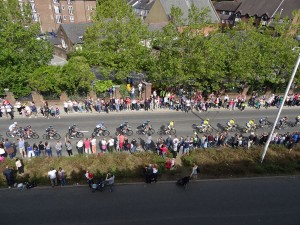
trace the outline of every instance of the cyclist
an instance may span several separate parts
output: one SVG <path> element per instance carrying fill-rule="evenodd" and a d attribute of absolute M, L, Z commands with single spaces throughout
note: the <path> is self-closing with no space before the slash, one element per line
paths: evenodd
<path fill-rule="evenodd" d="M 149 120 L 145 121 L 142 125 L 143 130 L 144 128 L 144 132 L 146 132 L 151 128 L 150 121 L 151 120 Z"/>
<path fill-rule="evenodd" d="M 75 135 L 73 134 L 77 134 L 76 133 L 78 129 L 77 130 L 77 126 L 78 125 L 74 124 L 73 125 L 69 127 L 69 134 L 71 137 Z"/>
<path fill-rule="evenodd" d="M 296 124 L 300 123 L 300 115 L 299 115 L 295 118 L 296 122 L 295 124 Z"/>
<path fill-rule="evenodd" d="M 49 126 L 46 130 L 47 134 L 51 137 L 49 138 L 53 138 L 54 133 L 55 135 L 55 131 L 53 127 L 54 126 Z"/>
<path fill-rule="evenodd" d="M 8 129 L 9 129 L 9 130 L 12 135 L 13 138 L 16 133 L 17 133 L 18 129 L 18 124 L 19 123 L 15 122 L 14 123 L 10 125 Z"/>
<path fill-rule="evenodd" d="M 256 120 L 252 119 L 250 120 L 246 123 L 246 126 L 249 128 L 251 128 L 255 126 L 255 121 Z"/>
<path fill-rule="evenodd" d="M 120 124 L 120 126 L 119 127 L 121 132 L 125 131 L 126 129 L 127 131 L 129 124 L 128 126 L 128 121 L 123 122 L 125 123 Z"/>
<path fill-rule="evenodd" d="M 99 131 L 104 129 L 105 127 L 104 128 L 104 124 L 101 120 L 98 125 L 97 124 L 94 130 L 95 134 L 96 132 L 98 137 L 99 135 Z"/>
<path fill-rule="evenodd" d="M 286 116 L 285 116 L 281 119 L 280 120 L 280 126 L 282 126 L 286 125 L 288 121 L 288 117 Z"/>
<path fill-rule="evenodd" d="M 170 121 L 169 125 L 167 127 L 169 131 L 173 129 L 174 129 L 174 121 Z"/>
<path fill-rule="evenodd" d="M 30 134 L 32 131 L 32 129 L 30 125 L 29 125 L 24 128 L 23 129 L 24 133 L 26 133 L 27 137 L 30 138 Z"/>
<path fill-rule="evenodd" d="M 227 123 L 227 125 L 230 129 L 231 128 L 235 126 L 235 122 L 234 119 L 230 119 Z"/>
<path fill-rule="evenodd" d="M 259 124 L 262 126 L 267 124 L 268 120 L 267 121 L 268 117 L 263 117 L 259 119 Z"/>
<path fill-rule="evenodd" d="M 206 120 L 203 120 L 201 124 L 203 127 L 207 127 L 209 124 L 209 119 L 204 119 Z"/>

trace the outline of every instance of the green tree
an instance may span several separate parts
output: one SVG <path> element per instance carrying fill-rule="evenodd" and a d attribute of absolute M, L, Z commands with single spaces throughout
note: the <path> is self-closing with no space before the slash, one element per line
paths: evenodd
<path fill-rule="evenodd" d="M 33 23 L 32 20 L 29 3 L 22 3 L 21 8 L 17 0 L 9 0 L 11 1 L 0 0 L 0 89 L 9 88 L 17 96 L 28 94 L 31 90 L 28 81 L 28 79 L 33 71 L 39 67 L 48 64 L 52 57 L 53 49 L 48 41 L 38 40 L 37 37 L 40 32 L 39 25 L 38 23 Z"/>
<path fill-rule="evenodd" d="M 107 76 L 113 73 L 118 81 L 122 80 L 127 77 L 130 72 L 144 72 L 150 53 L 150 49 L 145 46 L 145 43 L 149 37 L 146 26 L 142 24 L 142 21 L 136 17 L 131 7 L 124 0 L 111 0 L 109 1 L 99 1 L 99 5 L 97 8 L 94 24 L 87 30 L 82 52 L 78 53 L 85 56 L 91 66 L 97 66 L 100 73 Z"/>
<path fill-rule="evenodd" d="M 31 75 L 29 79 L 29 84 L 32 89 L 37 91 L 43 94 L 54 94 L 59 95 L 61 92 L 61 85 L 62 71 L 62 67 L 58 66 L 42 66 L 34 71 Z"/>
<path fill-rule="evenodd" d="M 61 90 L 65 90 L 69 95 L 78 95 L 87 94 L 91 89 L 92 82 L 96 79 L 95 74 L 91 72 L 91 69 L 87 61 L 84 57 L 77 56 L 70 59 L 67 64 L 64 65 L 61 70 L 60 87 Z"/>

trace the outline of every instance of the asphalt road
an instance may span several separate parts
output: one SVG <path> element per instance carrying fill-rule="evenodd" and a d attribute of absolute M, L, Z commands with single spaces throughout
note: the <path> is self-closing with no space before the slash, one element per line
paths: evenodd
<path fill-rule="evenodd" d="M 190 183 L 186 191 L 172 183 L 141 184 L 121 185 L 116 185 L 112 193 L 108 191 L 92 193 L 87 186 L 59 187 L 51 188 L 47 187 L 21 191 L 14 189 L 0 189 L 0 196 L 1 208 L 0 212 L 1 224 L 6 225 L 12 224 L 33 225 L 53 224 L 66 225 L 72 224 L 77 225 L 91 225 L 95 224 L 118 225 L 165 225 L 169 224 L 176 225 L 192 225 L 209 224 L 236 225 L 300 225 L 300 197 L 299 193 L 300 177 L 297 177 L 282 177 L 224 180 L 204 180 Z"/>
<path fill-rule="evenodd" d="M 62 137 L 66 134 L 69 126 L 75 123 L 81 130 L 86 131 L 85 137 L 89 137 L 96 125 L 101 119 L 113 136 L 116 129 L 123 121 L 129 121 L 129 123 L 135 132 L 136 127 L 142 124 L 142 122 L 149 119 L 151 123 L 156 131 L 160 128 L 160 126 L 168 124 L 170 120 L 175 120 L 175 127 L 177 131 L 177 136 L 192 136 L 193 134 L 192 124 L 199 124 L 204 119 L 209 118 L 215 132 L 222 130 L 229 119 L 234 118 L 236 122 L 240 127 L 244 127 L 245 123 L 251 119 L 255 119 L 257 123 L 262 116 L 267 116 L 270 121 L 274 121 L 278 110 L 275 108 L 271 108 L 267 110 L 263 108 L 262 110 L 248 109 L 243 112 L 238 110 L 234 111 L 230 111 L 222 109 L 213 109 L 207 112 L 200 113 L 198 112 L 193 112 L 187 113 L 168 110 L 162 110 L 146 112 L 142 111 L 126 112 L 115 112 L 107 114 L 103 113 L 80 113 L 64 114 L 62 111 L 61 119 L 52 118 L 46 119 L 41 117 L 35 118 L 23 118 L 18 115 L 14 121 L 17 121 L 19 125 L 23 127 L 30 124 L 32 127 L 40 136 L 40 140 L 28 140 L 32 144 L 41 140 L 46 128 L 51 125 L 55 128 Z M 295 107 L 291 108 L 285 107 L 281 115 L 286 115 L 293 121 L 295 121 L 295 117 L 300 114 L 299 107 Z M 12 121 L 11 120 L 2 118 L 0 121 L 0 133 L 5 137 L 5 133 Z M 281 133 L 289 131 L 295 131 L 300 129 L 296 127 L 285 130 L 277 131 Z M 129 140 L 133 137 L 146 139 L 145 135 L 140 135 L 134 134 Z M 159 136 L 156 134 L 152 136 L 154 140 Z M 259 130 L 258 133 L 265 132 L 269 130 Z M 72 141 L 73 145 L 76 141 L 75 139 Z M 55 143 L 55 141 L 51 141 L 50 142 Z"/>

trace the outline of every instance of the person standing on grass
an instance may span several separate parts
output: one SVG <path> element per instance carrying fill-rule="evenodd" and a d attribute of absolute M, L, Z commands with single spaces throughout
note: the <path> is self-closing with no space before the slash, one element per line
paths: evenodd
<path fill-rule="evenodd" d="M 56 151 L 57 155 L 57 157 L 61 157 L 62 155 L 62 142 L 59 140 L 58 140 L 55 146 Z"/>
<path fill-rule="evenodd" d="M 33 148 L 29 143 L 27 149 L 27 154 L 28 158 L 34 157 L 35 155 L 33 149 Z"/>
<path fill-rule="evenodd" d="M 82 155 L 83 153 L 84 143 L 82 139 L 81 139 L 76 143 L 76 147 L 79 155 Z"/>
<path fill-rule="evenodd" d="M 61 186 L 64 186 L 66 183 L 65 175 L 65 171 L 60 167 L 59 168 L 58 172 L 57 176 L 58 174 L 58 179 L 60 183 Z"/>
<path fill-rule="evenodd" d="M 15 164 L 19 174 L 21 177 L 24 173 L 24 166 L 21 160 L 17 158 L 16 159 L 16 160 Z"/>
<path fill-rule="evenodd" d="M 67 140 L 65 146 L 66 144 L 66 149 L 69 156 L 72 156 L 73 155 L 72 150 L 72 145 L 70 141 L 71 140 Z"/>
<path fill-rule="evenodd" d="M 38 147 L 40 154 L 42 154 L 42 156 L 45 156 L 45 146 L 43 142 L 41 141 L 40 140 Z"/>
<path fill-rule="evenodd" d="M 194 179 L 195 180 L 197 180 L 197 178 L 199 170 L 198 165 L 195 163 L 193 163 L 192 171 L 190 177 Z"/>
<path fill-rule="evenodd" d="M 91 154 L 91 144 L 89 138 L 86 138 L 86 140 L 84 142 L 85 153 L 87 154 Z"/>
<path fill-rule="evenodd" d="M 3 173 L 4 177 L 5 176 L 8 188 L 11 188 L 14 184 L 14 179 L 13 170 L 9 168 L 11 167 L 7 166 L 6 167 L 6 168 Z"/>
<path fill-rule="evenodd" d="M 51 166 L 49 173 L 48 171 L 48 176 L 50 180 L 52 188 L 54 188 L 54 186 L 57 186 L 57 171 L 52 167 Z"/>
<path fill-rule="evenodd" d="M 18 141 L 18 145 L 20 154 L 24 159 L 26 157 L 25 144 L 25 142 L 23 138 L 20 138 Z"/>
<path fill-rule="evenodd" d="M 48 157 L 52 157 L 52 149 L 50 145 L 51 144 L 46 141 L 45 144 L 45 150 Z"/>
<path fill-rule="evenodd" d="M 91 148 L 92 154 L 96 154 L 96 146 L 97 142 L 96 144 L 96 139 L 93 135 L 91 138 Z"/>

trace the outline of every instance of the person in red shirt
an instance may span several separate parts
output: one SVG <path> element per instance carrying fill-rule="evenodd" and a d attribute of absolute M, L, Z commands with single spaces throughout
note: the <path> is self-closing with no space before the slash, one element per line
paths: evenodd
<path fill-rule="evenodd" d="M 165 158 L 165 154 L 167 153 L 167 149 L 166 145 L 162 144 L 160 148 L 162 156 L 162 158 Z"/>
<path fill-rule="evenodd" d="M 123 137 L 125 136 L 121 134 L 118 136 L 119 141 L 119 145 L 121 152 L 123 150 L 125 137 Z"/>
<path fill-rule="evenodd" d="M 91 154 L 91 145 L 90 140 L 91 139 L 87 138 L 86 139 L 84 142 L 85 153 L 87 154 Z"/>

